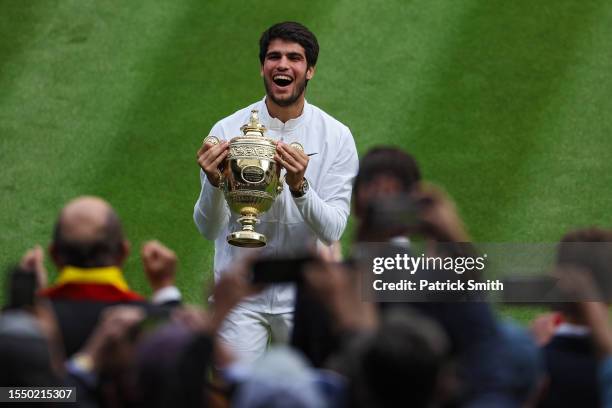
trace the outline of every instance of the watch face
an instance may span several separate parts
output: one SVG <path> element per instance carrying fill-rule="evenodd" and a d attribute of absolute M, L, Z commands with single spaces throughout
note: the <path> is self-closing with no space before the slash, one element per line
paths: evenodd
<path fill-rule="evenodd" d="M 308 191 L 309 187 L 309 185 L 308 181 L 304 178 L 304 180 L 302 184 L 302 189 L 301 187 L 302 194 L 304 194 Z"/>

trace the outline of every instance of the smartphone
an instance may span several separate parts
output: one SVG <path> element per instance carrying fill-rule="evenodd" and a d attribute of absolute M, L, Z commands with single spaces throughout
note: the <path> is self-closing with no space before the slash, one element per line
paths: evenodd
<path fill-rule="evenodd" d="M 257 284 L 294 283 L 298 283 L 302 281 L 302 273 L 305 266 L 315 260 L 312 256 L 302 256 L 291 258 L 264 258 L 258 260 L 253 264 L 251 278 L 252 283 Z"/>
<path fill-rule="evenodd" d="M 35 302 L 36 282 L 36 275 L 32 272 L 24 271 L 19 268 L 12 269 L 10 276 L 9 289 L 9 308 L 19 308 L 33 306 Z"/>

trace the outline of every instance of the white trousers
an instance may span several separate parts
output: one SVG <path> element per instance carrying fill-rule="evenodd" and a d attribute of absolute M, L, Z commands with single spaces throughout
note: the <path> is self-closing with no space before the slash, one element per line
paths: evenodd
<path fill-rule="evenodd" d="M 218 334 L 221 341 L 228 347 L 241 363 L 250 364 L 263 356 L 269 344 L 274 343 L 287 344 L 290 340 L 291 333 L 293 326 L 293 313 L 271 314 L 258 312 L 237 306 L 227 316 Z"/>

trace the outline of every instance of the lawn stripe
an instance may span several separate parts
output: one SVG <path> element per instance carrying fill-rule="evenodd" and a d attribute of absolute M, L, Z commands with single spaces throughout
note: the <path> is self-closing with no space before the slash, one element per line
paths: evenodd
<path fill-rule="evenodd" d="M 533 137 L 540 142 L 535 149 L 534 159 L 525 164 L 525 174 L 529 182 L 522 185 L 512 218 L 507 219 L 509 224 L 527 218 L 536 223 L 536 228 L 519 230 L 532 241 L 540 241 L 550 236 L 554 241 L 570 229 L 594 225 L 611 227 L 610 214 L 612 207 L 612 196 L 609 189 L 612 184 L 612 163 L 610 159 L 612 124 L 609 119 L 610 99 L 612 83 L 609 79 L 612 56 L 609 52 L 609 39 L 612 34 L 612 28 L 609 23 L 612 18 L 612 6 L 607 5 L 598 9 L 579 36 L 571 64 L 560 79 L 561 85 L 557 94 L 543 110 L 542 115 L 545 119 Z"/>

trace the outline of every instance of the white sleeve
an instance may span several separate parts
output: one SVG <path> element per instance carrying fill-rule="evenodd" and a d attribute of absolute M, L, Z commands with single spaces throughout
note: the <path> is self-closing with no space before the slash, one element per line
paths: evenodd
<path fill-rule="evenodd" d="M 306 223 L 323 243 L 329 245 L 333 242 L 339 240 L 346 226 L 349 213 L 353 179 L 356 175 L 358 170 L 358 157 L 354 141 L 350 132 L 347 127 L 336 155 L 331 155 L 336 159 L 323 181 L 316 192 L 311 185 L 306 195 L 293 199 Z"/>
<path fill-rule="evenodd" d="M 208 240 L 215 240 L 225 228 L 230 218 L 230 211 L 224 198 L 222 190 L 211 185 L 206 176 L 203 170 L 200 169 L 201 191 L 198 199 L 195 204 L 193 217 L 196 225 L 200 233 Z M 220 126 L 217 123 L 209 133 L 222 139 L 222 134 Z"/>

